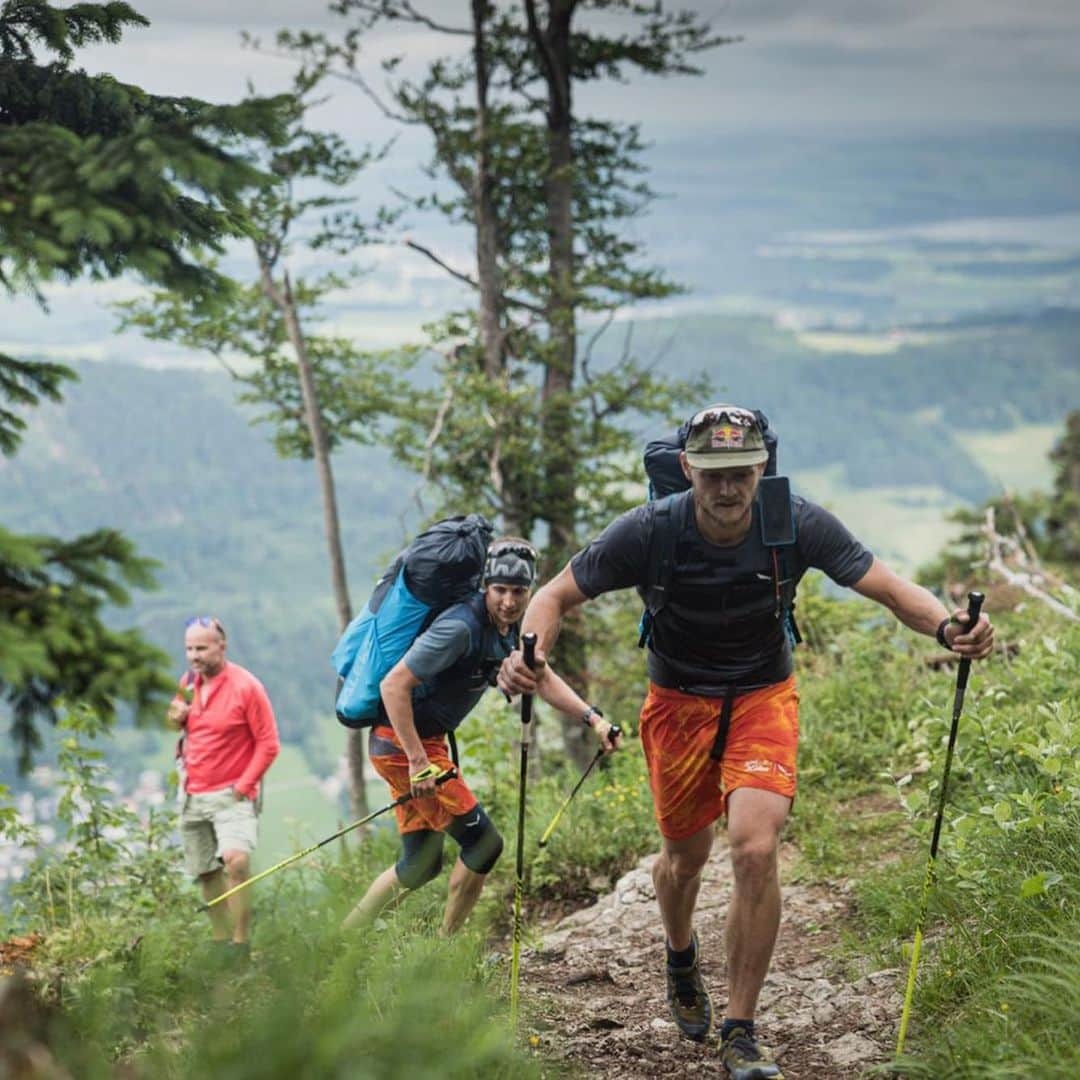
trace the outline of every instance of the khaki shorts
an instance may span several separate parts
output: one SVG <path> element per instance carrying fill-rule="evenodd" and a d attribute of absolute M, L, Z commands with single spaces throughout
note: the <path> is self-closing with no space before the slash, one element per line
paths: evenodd
<path fill-rule="evenodd" d="M 253 854 L 257 840 L 257 814 L 255 805 L 249 799 L 235 800 L 234 790 L 230 787 L 212 792 L 184 795 L 180 819 L 180 828 L 184 851 L 186 872 L 196 878 L 223 868 L 223 852 L 237 850 Z"/>

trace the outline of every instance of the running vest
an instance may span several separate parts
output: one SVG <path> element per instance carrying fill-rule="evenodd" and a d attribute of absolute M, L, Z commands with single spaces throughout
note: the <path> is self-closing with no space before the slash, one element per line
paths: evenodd
<path fill-rule="evenodd" d="M 646 606 L 639 644 L 649 648 L 649 676 L 661 686 L 720 696 L 732 683 L 744 689 L 779 682 L 791 673 L 791 643 L 800 639 L 790 616 L 794 603 L 796 581 L 790 567 L 792 545 L 771 548 L 764 544 L 760 527 L 760 506 L 755 502 L 751 527 L 743 542 L 729 549 L 708 544 L 700 535 L 693 521 L 693 497 L 690 491 L 666 497 L 652 504 L 648 564 L 654 576 L 648 585 L 638 590 Z"/>

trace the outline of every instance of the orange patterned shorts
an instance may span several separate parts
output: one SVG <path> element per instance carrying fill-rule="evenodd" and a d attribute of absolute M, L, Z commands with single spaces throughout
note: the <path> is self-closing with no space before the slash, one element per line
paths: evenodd
<path fill-rule="evenodd" d="M 459 776 L 438 786 L 433 797 L 411 800 L 395 808 L 399 834 L 423 830 L 445 831 L 452 818 L 469 812 L 476 806 L 478 801 L 465 782 Z M 393 797 L 397 798 L 410 790 L 410 770 L 406 754 L 400 747 L 392 727 L 380 725 L 373 728 L 370 759 L 373 767 L 389 786 Z M 423 747 L 430 762 L 442 772 L 453 767 L 445 736 L 422 739 Z M 397 752 L 385 753 L 388 743 L 392 743 Z"/>
<path fill-rule="evenodd" d="M 759 788 L 793 798 L 795 794 L 799 699 L 794 675 L 780 683 L 736 696 L 722 760 L 718 762 L 709 757 L 717 734 L 722 699 L 692 695 L 651 684 L 641 712 L 640 733 L 648 766 L 656 816 L 661 834 L 672 841 L 687 838 L 724 815 L 729 792 L 741 787 Z"/>

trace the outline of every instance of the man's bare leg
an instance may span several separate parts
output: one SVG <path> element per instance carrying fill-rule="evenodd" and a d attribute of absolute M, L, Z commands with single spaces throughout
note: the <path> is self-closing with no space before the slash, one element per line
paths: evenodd
<path fill-rule="evenodd" d="M 380 874 L 373 882 L 361 900 L 343 922 L 343 928 L 351 929 L 370 923 L 389 905 L 396 905 L 408 891 L 399 881 L 395 866 L 391 866 Z"/>
<path fill-rule="evenodd" d="M 452 870 L 449 881 L 448 895 L 441 932 L 445 936 L 451 935 L 459 929 L 473 909 L 482 891 L 486 876 L 470 870 L 459 857 Z"/>
<path fill-rule="evenodd" d="M 251 911 L 251 899 L 250 890 L 244 889 L 227 901 L 233 925 L 232 940 L 239 944 L 246 944 L 249 939 Z M 246 851 L 236 850 L 225 850 L 222 855 L 225 865 L 225 875 L 229 889 L 235 888 L 250 878 L 250 856 Z"/>
<path fill-rule="evenodd" d="M 231 937 L 233 929 L 232 919 L 225 903 L 209 908 L 208 913 L 212 926 L 212 936 L 214 941 L 228 941 Z M 223 870 L 219 868 L 208 874 L 201 875 L 199 879 L 204 899 L 208 903 L 220 896 L 227 890 L 226 880 Z"/>
<path fill-rule="evenodd" d="M 661 853 L 653 865 L 652 876 L 668 944 L 674 951 L 685 951 L 691 944 L 692 918 L 701 881 L 701 872 L 709 858 L 715 830 L 711 824 L 686 839 L 677 840 L 663 839 Z"/>
<path fill-rule="evenodd" d="M 728 800 L 728 830 L 734 878 L 734 887 L 725 930 L 729 996 L 727 1016 L 753 1020 L 760 991 L 767 974 L 779 926 L 781 903 L 777 863 L 779 836 L 791 805 L 791 799 L 762 789 L 738 788 L 730 794 Z"/>

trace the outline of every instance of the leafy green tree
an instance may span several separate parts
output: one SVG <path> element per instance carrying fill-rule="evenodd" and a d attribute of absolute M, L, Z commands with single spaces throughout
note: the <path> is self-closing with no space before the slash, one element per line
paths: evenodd
<path fill-rule="evenodd" d="M 1056 467 L 1053 494 L 1047 517 L 1047 531 L 1054 555 L 1064 561 L 1073 564 L 1080 562 L 1080 410 L 1073 410 L 1066 418 L 1064 433 L 1051 451 L 1050 458 Z"/>
<path fill-rule="evenodd" d="M 370 221 L 357 214 L 346 190 L 382 151 L 368 149 L 355 154 L 338 135 L 308 129 L 306 120 L 326 71 L 319 64 L 299 70 L 288 102 L 285 136 L 252 148 L 253 154 L 273 181 L 254 192 L 246 205 L 246 225 L 250 240 L 251 266 L 247 281 L 235 276 L 220 280 L 217 288 L 196 294 L 173 287 L 154 291 L 148 298 L 119 305 L 125 324 L 155 339 L 170 341 L 217 356 L 243 388 L 240 399 L 261 409 L 258 419 L 274 425 L 276 450 L 283 456 L 313 460 L 320 489 L 332 588 L 341 631 L 352 617 L 332 460 L 333 453 L 346 440 L 369 444 L 375 440 L 380 418 L 394 411 L 409 392 L 394 366 L 409 362 L 407 353 L 393 358 L 361 350 L 354 340 L 327 329 L 323 303 L 328 293 L 350 286 L 364 271 L 350 262 L 357 249 L 378 240 L 395 216 L 383 211 Z M 366 813 L 362 732 L 352 732 L 348 743 L 354 808 L 358 816 Z M 298 250 L 327 264 L 346 263 L 305 276 L 294 275 L 288 264 Z M 238 358 L 255 363 L 242 370 L 233 363 Z"/>
<path fill-rule="evenodd" d="M 6 0 L 0 8 L 0 286 L 9 294 L 28 291 L 44 306 L 43 285 L 53 280 L 114 277 L 130 271 L 146 280 L 195 293 L 215 288 L 220 278 L 200 257 L 246 229 L 238 197 L 264 180 L 256 165 L 237 152 L 239 141 L 257 135 L 272 139 L 280 128 L 279 101 L 264 98 L 236 107 L 211 105 L 192 98 L 160 97 L 106 75 L 90 75 L 73 65 L 76 47 L 119 40 L 126 29 L 147 24 L 127 3 L 81 4 L 61 10 L 41 0 Z M 39 742 L 37 720 L 56 721 L 58 698 L 84 702 L 108 719 L 126 702 L 143 718 L 154 713 L 168 684 L 163 672 L 166 657 L 133 631 L 115 631 L 106 624 L 107 606 L 127 603 L 127 588 L 152 586 L 151 561 L 138 557 L 130 543 L 113 531 L 104 529 L 67 541 L 0 530 L 0 698 L 11 706 L 23 766 Z M 14 454 L 26 423 L 22 412 L 46 399 L 58 400 L 71 371 L 62 365 L 0 355 L 0 452 Z"/>
<path fill-rule="evenodd" d="M 477 291 L 478 308 L 456 313 L 429 328 L 432 346 L 441 357 L 439 389 L 417 397 L 415 416 L 403 429 L 397 452 L 439 490 L 440 508 L 480 507 L 501 518 L 508 532 L 547 534 L 545 573 L 558 569 L 577 546 L 583 532 L 628 505 L 627 485 L 638 480 L 638 447 L 624 420 L 671 413 L 693 397 L 699 385 L 664 379 L 625 347 L 619 360 L 599 370 L 593 347 L 618 310 L 638 301 L 670 296 L 678 287 L 645 261 L 642 247 L 626 233 L 654 196 L 643 177 L 639 127 L 575 113 L 571 96 L 580 84 L 635 75 L 695 74 L 692 57 L 722 43 L 696 16 L 630 0 L 551 0 L 542 13 L 534 2 L 503 6 L 472 0 L 470 22 L 452 25 L 409 0 L 341 0 L 334 7 L 350 24 L 339 42 L 311 33 L 282 33 L 278 42 L 302 55 L 333 62 L 398 120 L 426 128 L 435 147 L 429 171 L 449 184 L 413 203 L 473 229 L 476 253 L 475 274 L 454 267 L 429 245 L 413 238 L 410 246 Z M 369 29 L 386 21 L 414 24 L 468 47 L 434 61 L 417 80 L 396 75 L 400 58 L 389 59 L 390 99 L 382 100 L 362 72 L 360 47 Z M 583 688 L 587 677 L 584 635 L 573 619 L 560 640 L 559 668 Z M 579 729 L 567 724 L 568 747 L 576 757 L 588 757 Z M 593 318 L 583 347 L 580 320 L 585 314 Z M 416 425 L 426 424 L 429 438 L 418 444 Z"/>

